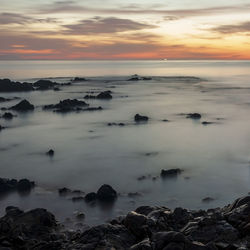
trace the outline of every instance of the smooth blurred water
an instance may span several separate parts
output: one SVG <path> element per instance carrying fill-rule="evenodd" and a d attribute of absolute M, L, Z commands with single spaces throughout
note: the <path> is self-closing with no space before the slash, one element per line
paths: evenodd
<path fill-rule="evenodd" d="M 0 93 L 2 97 L 15 96 L 27 99 L 36 106 L 36 111 L 18 115 L 11 121 L 0 120 L 0 124 L 9 128 L 0 132 L 0 176 L 11 178 L 28 178 L 36 181 L 40 186 L 28 196 L 22 197 L 15 193 L 2 198 L 0 208 L 2 214 L 6 205 L 17 205 L 25 209 L 36 207 L 44 207 L 55 213 L 60 220 L 73 216 L 73 210 L 80 210 L 86 213 L 86 224 L 96 224 L 142 205 L 163 205 L 172 208 L 181 206 L 193 209 L 223 206 L 240 196 L 245 195 L 250 191 L 250 61 L 89 61 L 44 61 L 12 62 L 0 62 L 0 78 L 8 77 L 12 79 L 33 81 L 45 77 L 58 77 L 53 81 L 66 82 L 75 76 L 87 77 L 90 81 L 77 83 L 63 88 L 60 92 L 48 91 L 37 91 L 26 93 Z M 74 189 L 80 189 L 86 192 L 95 191 L 104 183 L 112 185 L 121 195 L 111 210 L 98 206 L 90 207 L 83 203 L 74 204 L 65 197 L 59 197 L 56 190 L 64 186 Z M 67 98 L 83 98 L 88 90 L 99 92 L 108 89 L 113 90 L 113 99 L 109 101 L 89 100 L 90 106 L 102 106 L 104 111 L 62 114 L 42 110 L 41 106 L 57 102 Z M 159 176 L 161 169 L 181 167 L 184 171 L 178 178 L 164 180 L 160 178 L 154 181 L 150 178 L 139 182 L 137 178 L 143 175 Z M 150 81 L 126 81 L 134 73 L 145 76 L 174 76 L 172 77 L 155 77 Z M 132 119 L 137 112 L 150 117 L 148 124 L 136 125 Z M 201 121 L 191 121 L 180 113 L 200 112 L 202 116 Z M 123 122 L 128 125 L 122 127 L 108 127 L 107 122 Z M 142 196 L 135 198 L 126 197 L 128 192 L 140 192 Z M 52 147 L 55 151 L 55 157 L 50 159 L 45 154 Z M 212 202 L 204 205 L 201 200 L 208 196 L 216 199 Z M 10 107 L 19 101 L 18 100 L 0 104 L 0 107 Z M 191 78 L 180 78 L 176 76 L 187 76 L 202 77 L 201 82 Z M 201 125 L 202 121 L 216 122 L 207 126 Z M 162 122 L 166 118 L 171 122 Z"/>

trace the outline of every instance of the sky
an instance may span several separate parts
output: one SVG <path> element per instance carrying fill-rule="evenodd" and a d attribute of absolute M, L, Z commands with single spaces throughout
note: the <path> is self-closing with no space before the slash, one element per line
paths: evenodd
<path fill-rule="evenodd" d="M 0 0 L 0 60 L 89 60 L 104 60 L 111 59 L 115 60 L 142 59 L 216 59 L 245 60 L 250 59 L 250 0 L 132 0 L 21 0 Z"/>

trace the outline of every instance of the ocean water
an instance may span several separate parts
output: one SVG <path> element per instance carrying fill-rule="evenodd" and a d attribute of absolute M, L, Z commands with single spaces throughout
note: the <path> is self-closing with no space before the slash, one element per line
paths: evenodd
<path fill-rule="evenodd" d="M 98 224 L 142 205 L 160 205 L 172 208 L 180 206 L 192 209 L 203 209 L 226 205 L 240 196 L 247 195 L 250 189 L 250 61 L 26 61 L 0 61 L 0 78 L 33 82 L 39 79 L 49 78 L 58 82 L 67 82 L 75 76 L 85 77 L 89 80 L 64 87 L 59 91 L 38 91 L 23 93 L 0 93 L 2 97 L 15 96 L 26 99 L 36 106 L 35 111 L 17 115 L 13 120 L 7 121 L 0 118 L 0 124 L 9 128 L 0 132 L 0 177 L 13 178 L 28 178 L 35 181 L 39 185 L 30 195 L 24 196 L 14 193 L 0 198 L 0 214 L 4 214 L 4 210 L 7 205 L 15 205 L 25 209 L 44 207 L 54 213 L 61 222 L 70 217 L 73 222 L 70 226 L 74 226 L 74 214 L 76 210 L 86 213 L 85 224 Z M 98 204 L 91 206 L 82 203 L 73 203 L 69 197 L 59 197 L 57 189 L 63 187 L 82 190 L 88 192 L 96 191 L 104 183 L 109 184 L 119 192 L 119 197 L 112 207 L 103 207 Z M 61 114 L 42 110 L 43 105 L 56 103 L 61 100 L 69 98 L 83 99 L 88 91 L 99 92 L 104 90 L 112 90 L 113 99 L 109 101 L 93 100 L 86 101 L 93 107 L 102 106 L 103 111 Z M 163 179 L 159 177 L 161 169 L 180 168 L 184 170 L 177 178 Z M 136 125 L 132 119 L 136 113 L 149 116 L 150 120 L 145 124 Z M 153 77 L 151 81 L 126 81 L 134 74 Z M 183 113 L 199 112 L 203 117 L 198 121 L 186 119 Z M 55 156 L 51 159 L 44 154 L 52 147 L 55 151 Z M 125 127 L 107 126 L 108 122 L 126 123 Z M 10 107 L 19 101 L 0 103 L 0 107 Z M 201 202 L 204 197 L 213 197 L 214 201 L 206 203 Z M 135 197 L 128 197 L 128 192 L 137 192 L 142 195 Z M 204 127 L 203 121 L 214 122 Z M 137 180 L 142 176 L 146 176 L 145 180 Z M 162 122 L 166 118 L 170 122 Z"/>

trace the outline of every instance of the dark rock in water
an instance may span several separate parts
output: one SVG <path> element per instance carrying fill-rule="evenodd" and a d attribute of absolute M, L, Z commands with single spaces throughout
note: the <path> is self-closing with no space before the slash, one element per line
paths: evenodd
<path fill-rule="evenodd" d="M 64 112 L 77 111 L 79 107 L 88 106 L 88 104 L 86 102 L 75 99 L 66 99 L 62 101 L 61 101 L 57 104 L 46 105 L 42 108 L 45 109 L 53 109 L 57 111 L 58 112 Z"/>
<path fill-rule="evenodd" d="M 54 87 L 53 90 L 56 91 L 60 91 L 60 88 L 56 87 Z"/>
<path fill-rule="evenodd" d="M 11 191 L 30 191 L 33 187 L 34 189 L 35 183 L 32 181 L 27 180 L 29 179 L 22 179 L 18 181 L 15 179 L 8 179 L 0 178 L 0 193 L 7 193 Z"/>
<path fill-rule="evenodd" d="M 86 78 L 79 77 L 75 77 L 72 81 L 72 82 L 76 82 L 87 81 Z"/>
<path fill-rule="evenodd" d="M 208 197 L 205 198 L 204 199 L 203 197 L 202 202 L 207 203 L 214 201 L 214 198 Z"/>
<path fill-rule="evenodd" d="M 86 196 L 84 198 L 86 202 L 92 202 L 96 200 L 97 200 L 97 194 L 93 192 L 86 194 Z"/>
<path fill-rule="evenodd" d="M 86 95 L 85 94 L 84 99 L 96 99 L 96 96 L 92 95 Z"/>
<path fill-rule="evenodd" d="M 71 190 L 65 187 L 63 188 L 58 189 L 58 192 L 60 196 L 64 196 L 70 194 L 71 192 Z"/>
<path fill-rule="evenodd" d="M 100 111 L 104 109 L 100 106 L 98 107 L 90 107 L 80 110 L 83 111 Z"/>
<path fill-rule="evenodd" d="M 76 214 L 76 218 L 79 220 L 84 220 L 86 216 L 85 215 L 83 212 L 79 212 Z"/>
<path fill-rule="evenodd" d="M 34 90 L 34 89 L 31 83 L 25 83 L 27 82 L 22 83 L 18 82 L 14 82 L 8 79 L 0 79 L 0 92 L 15 92 L 30 91 Z"/>
<path fill-rule="evenodd" d="M 9 98 L 0 97 L 0 102 L 7 102 L 13 100 Z"/>
<path fill-rule="evenodd" d="M 146 81 L 151 80 L 153 79 L 150 77 L 142 77 L 142 80 Z"/>
<path fill-rule="evenodd" d="M 14 106 L 13 105 L 10 109 L 18 111 L 25 111 L 34 110 L 34 105 L 31 104 L 25 99 L 23 100 Z"/>
<path fill-rule="evenodd" d="M 126 81 L 137 81 L 142 80 L 137 76 L 133 76 L 135 77 L 132 77 Z"/>
<path fill-rule="evenodd" d="M 97 196 L 98 200 L 103 201 L 114 201 L 117 197 L 117 192 L 109 185 L 105 184 L 101 186 L 97 192 Z"/>
<path fill-rule="evenodd" d="M 140 114 L 136 114 L 134 117 L 134 120 L 137 122 L 144 121 L 144 122 L 148 121 L 149 118 L 146 116 L 141 116 Z"/>
<path fill-rule="evenodd" d="M 7 119 L 13 119 L 14 115 L 13 114 L 9 112 L 5 112 L 2 117 L 2 118 Z"/>
<path fill-rule="evenodd" d="M 18 181 L 17 186 L 17 190 L 20 191 L 30 191 L 33 187 L 34 189 L 35 183 L 30 181 L 27 179 L 22 179 Z"/>
<path fill-rule="evenodd" d="M 54 88 L 55 84 L 56 85 L 58 84 L 55 82 L 53 82 L 49 80 L 39 80 L 32 85 L 35 87 L 37 87 L 37 90 L 47 90 L 53 88 Z"/>
<path fill-rule="evenodd" d="M 4 127 L 0 125 L 0 131 L 4 129 L 6 127 Z"/>
<path fill-rule="evenodd" d="M 51 157 L 53 157 L 55 153 L 54 150 L 51 149 L 47 152 L 46 153 L 47 155 Z"/>
<path fill-rule="evenodd" d="M 106 125 L 111 126 L 120 126 L 121 127 L 126 125 L 123 123 L 109 123 Z"/>
<path fill-rule="evenodd" d="M 214 123 L 212 122 L 210 122 L 204 121 L 203 120 L 202 125 L 210 125 Z"/>
<path fill-rule="evenodd" d="M 161 177 L 173 177 L 179 175 L 182 171 L 181 169 L 177 168 L 175 169 L 167 169 L 169 170 L 162 169 L 161 172 Z"/>
<path fill-rule="evenodd" d="M 112 99 L 112 94 L 111 96 L 110 91 L 106 91 L 102 92 L 95 97 L 98 99 Z"/>
<path fill-rule="evenodd" d="M 187 114 L 186 118 L 195 119 L 201 119 L 201 114 L 197 113 L 190 113 L 188 114 Z"/>

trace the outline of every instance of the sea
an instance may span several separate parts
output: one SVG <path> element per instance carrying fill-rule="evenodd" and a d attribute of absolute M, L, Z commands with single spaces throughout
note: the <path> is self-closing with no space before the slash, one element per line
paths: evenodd
<path fill-rule="evenodd" d="M 0 93 L 1 98 L 15 97 L 26 99 L 37 107 L 33 112 L 23 113 L 12 112 L 16 115 L 12 120 L 0 119 L 0 124 L 8 128 L 0 132 L 0 178 L 27 178 L 36 182 L 37 186 L 30 194 L 22 195 L 14 192 L 0 197 L 0 215 L 4 215 L 6 206 L 17 206 L 25 210 L 42 207 L 54 213 L 59 221 L 73 228 L 78 224 L 75 215 L 78 211 L 86 214 L 83 224 L 96 225 L 107 221 L 143 205 L 168 207 L 172 209 L 179 207 L 190 209 L 207 209 L 226 205 L 238 197 L 247 195 L 250 190 L 250 61 L 234 61 L 198 60 L 194 61 L 156 60 L 144 61 L 0 61 L 0 77 L 23 82 L 34 82 L 40 79 L 47 79 L 60 83 L 67 83 L 78 76 L 86 79 L 61 88 L 60 92 L 55 90 L 9 93 Z M 102 184 L 110 184 L 118 193 L 118 198 L 114 203 L 107 206 L 82 202 L 72 202 L 71 196 L 59 196 L 58 189 L 63 187 L 80 190 L 86 193 L 96 192 Z M 102 106 L 102 111 L 59 113 L 43 110 L 44 105 L 57 103 L 61 100 L 68 99 L 84 100 L 84 96 L 90 93 L 94 95 L 107 90 L 112 91 L 113 100 L 85 100 L 92 107 Z M 161 169 L 179 168 L 183 170 L 180 175 L 170 178 L 161 178 Z M 149 116 L 149 122 L 141 124 L 134 123 L 134 117 L 136 113 Z M 198 120 L 186 119 L 187 113 L 200 113 L 202 117 Z M 0 103 L 0 108 L 13 106 L 21 100 Z M 129 81 L 132 77 L 147 77 L 147 80 Z M 44 153 L 53 148 L 55 155 L 51 158 Z M 108 123 L 124 123 L 126 126 L 108 126 Z M 202 200 L 207 197 L 211 198 L 209 203 Z"/>

